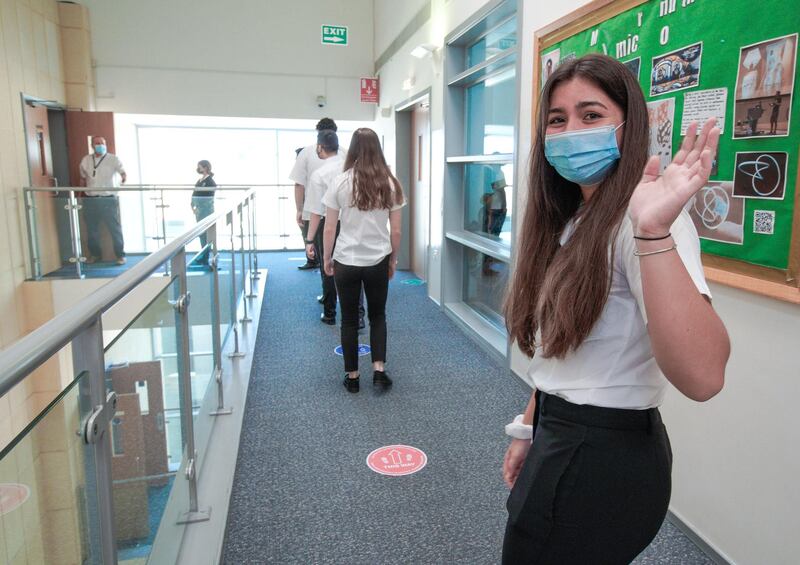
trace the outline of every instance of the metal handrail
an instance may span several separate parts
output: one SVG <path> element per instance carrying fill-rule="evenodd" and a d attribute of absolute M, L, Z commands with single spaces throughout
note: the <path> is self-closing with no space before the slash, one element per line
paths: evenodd
<path fill-rule="evenodd" d="M 136 286 L 156 271 L 161 265 L 170 260 L 184 247 L 229 213 L 234 212 L 241 203 L 251 197 L 254 190 L 250 189 L 242 200 L 228 207 L 222 212 L 215 213 L 203 219 L 186 232 L 147 257 L 129 270 L 115 278 L 90 295 L 0 352 L 0 396 L 4 395 L 12 388 L 67 344 L 79 333 L 94 322 L 98 316 L 107 310 L 121 299 Z"/>
<path fill-rule="evenodd" d="M 276 187 L 293 187 L 295 184 L 289 184 L 280 183 L 276 184 L 255 184 L 239 185 L 235 184 L 219 185 L 215 187 L 197 187 L 196 185 L 184 184 L 128 185 L 117 187 L 107 187 L 97 186 L 89 188 L 84 186 L 77 187 L 73 186 L 43 187 L 24 187 L 23 192 L 68 192 L 72 191 L 77 192 L 93 192 L 97 191 L 108 192 L 137 192 L 158 191 L 162 190 L 167 191 L 186 191 L 190 190 L 209 191 L 235 191 L 248 190 L 253 188 Z"/>

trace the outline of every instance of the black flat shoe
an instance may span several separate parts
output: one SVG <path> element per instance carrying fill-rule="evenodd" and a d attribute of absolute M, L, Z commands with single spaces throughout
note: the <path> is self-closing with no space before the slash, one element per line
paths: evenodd
<path fill-rule="evenodd" d="M 330 316 L 327 315 L 323 313 L 320 317 L 320 321 L 323 323 L 330 325 L 335 325 L 336 321 L 336 319 L 335 314 Z"/>
<path fill-rule="evenodd" d="M 359 384 L 359 376 L 354 379 L 350 378 L 346 373 L 343 383 L 348 392 L 355 393 L 359 392 L 360 385 Z"/>
<path fill-rule="evenodd" d="M 392 384 L 392 380 L 388 376 L 385 371 L 374 371 L 373 376 L 373 385 L 379 385 L 385 387 L 390 387 Z"/>
<path fill-rule="evenodd" d="M 316 263 L 306 262 L 306 263 L 297 267 L 298 270 L 308 270 L 315 269 L 319 267 L 318 263 Z"/>

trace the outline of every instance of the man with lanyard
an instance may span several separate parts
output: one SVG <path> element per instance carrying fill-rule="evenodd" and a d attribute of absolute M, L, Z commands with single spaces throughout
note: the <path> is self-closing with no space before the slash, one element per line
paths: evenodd
<path fill-rule="evenodd" d="M 104 190 L 87 190 L 82 201 L 85 222 L 87 227 L 89 255 L 86 260 L 87 263 L 94 263 L 101 258 L 100 225 L 105 224 L 112 238 L 116 264 L 125 264 L 124 242 L 121 226 L 118 196 L 115 192 Z M 100 189 L 117 187 L 126 182 L 127 176 L 121 162 L 117 156 L 107 152 L 106 139 L 95 135 L 92 139 L 93 152 L 83 157 L 79 166 L 81 185 L 90 189 L 96 187 Z"/>

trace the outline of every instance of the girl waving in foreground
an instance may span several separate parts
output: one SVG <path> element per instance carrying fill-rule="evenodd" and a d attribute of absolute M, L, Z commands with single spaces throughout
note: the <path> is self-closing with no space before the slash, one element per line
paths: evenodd
<path fill-rule="evenodd" d="M 692 400 L 707 401 L 721 390 L 730 347 L 726 330 L 710 304 L 710 292 L 703 276 L 697 232 L 683 207 L 707 182 L 720 133 L 711 119 L 697 136 L 697 124 L 692 124 L 678 153 L 660 177 L 658 157 L 648 159 L 648 113 L 637 79 L 621 63 L 602 55 L 589 55 L 558 67 L 543 88 L 531 165 L 530 186 L 517 263 L 506 308 L 508 332 L 532 361 L 528 374 L 536 389 L 524 414 L 506 428 L 513 439 L 506 454 L 503 471 L 507 484 L 513 487 L 507 504 L 509 513 L 502 562 L 548 564 L 629 563 L 651 542 L 663 522 L 670 498 L 672 453 L 658 409 L 669 382 Z"/>

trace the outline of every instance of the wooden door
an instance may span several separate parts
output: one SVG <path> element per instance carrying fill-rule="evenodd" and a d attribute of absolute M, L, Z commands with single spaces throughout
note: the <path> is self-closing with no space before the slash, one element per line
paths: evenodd
<path fill-rule="evenodd" d="M 25 116 L 25 132 L 31 185 L 37 187 L 49 187 L 53 185 L 52 155 L 51 151 L 47 107 L 24 104 Z"/>
<path fill-rule="evenodd" d="M 430 229 L 430 115 L 429 104 L 426 100 L 414 106 L 411 117 L 411 170 L 409 176 L 409 196 L 411 268 L 417 277 L 427 280 L 427 263 Z"/>
<path fill-rule="evenodd" d="M 99 112 L 65 111 L 70 177 L 70 184 L 75 187 L 80 185 L 79 167 L 81 159 L 91 151 L 91 137 L 100 135 L 106 139 L 108 153 L 116 153 L 115 146 L 113 112 Z"/>

